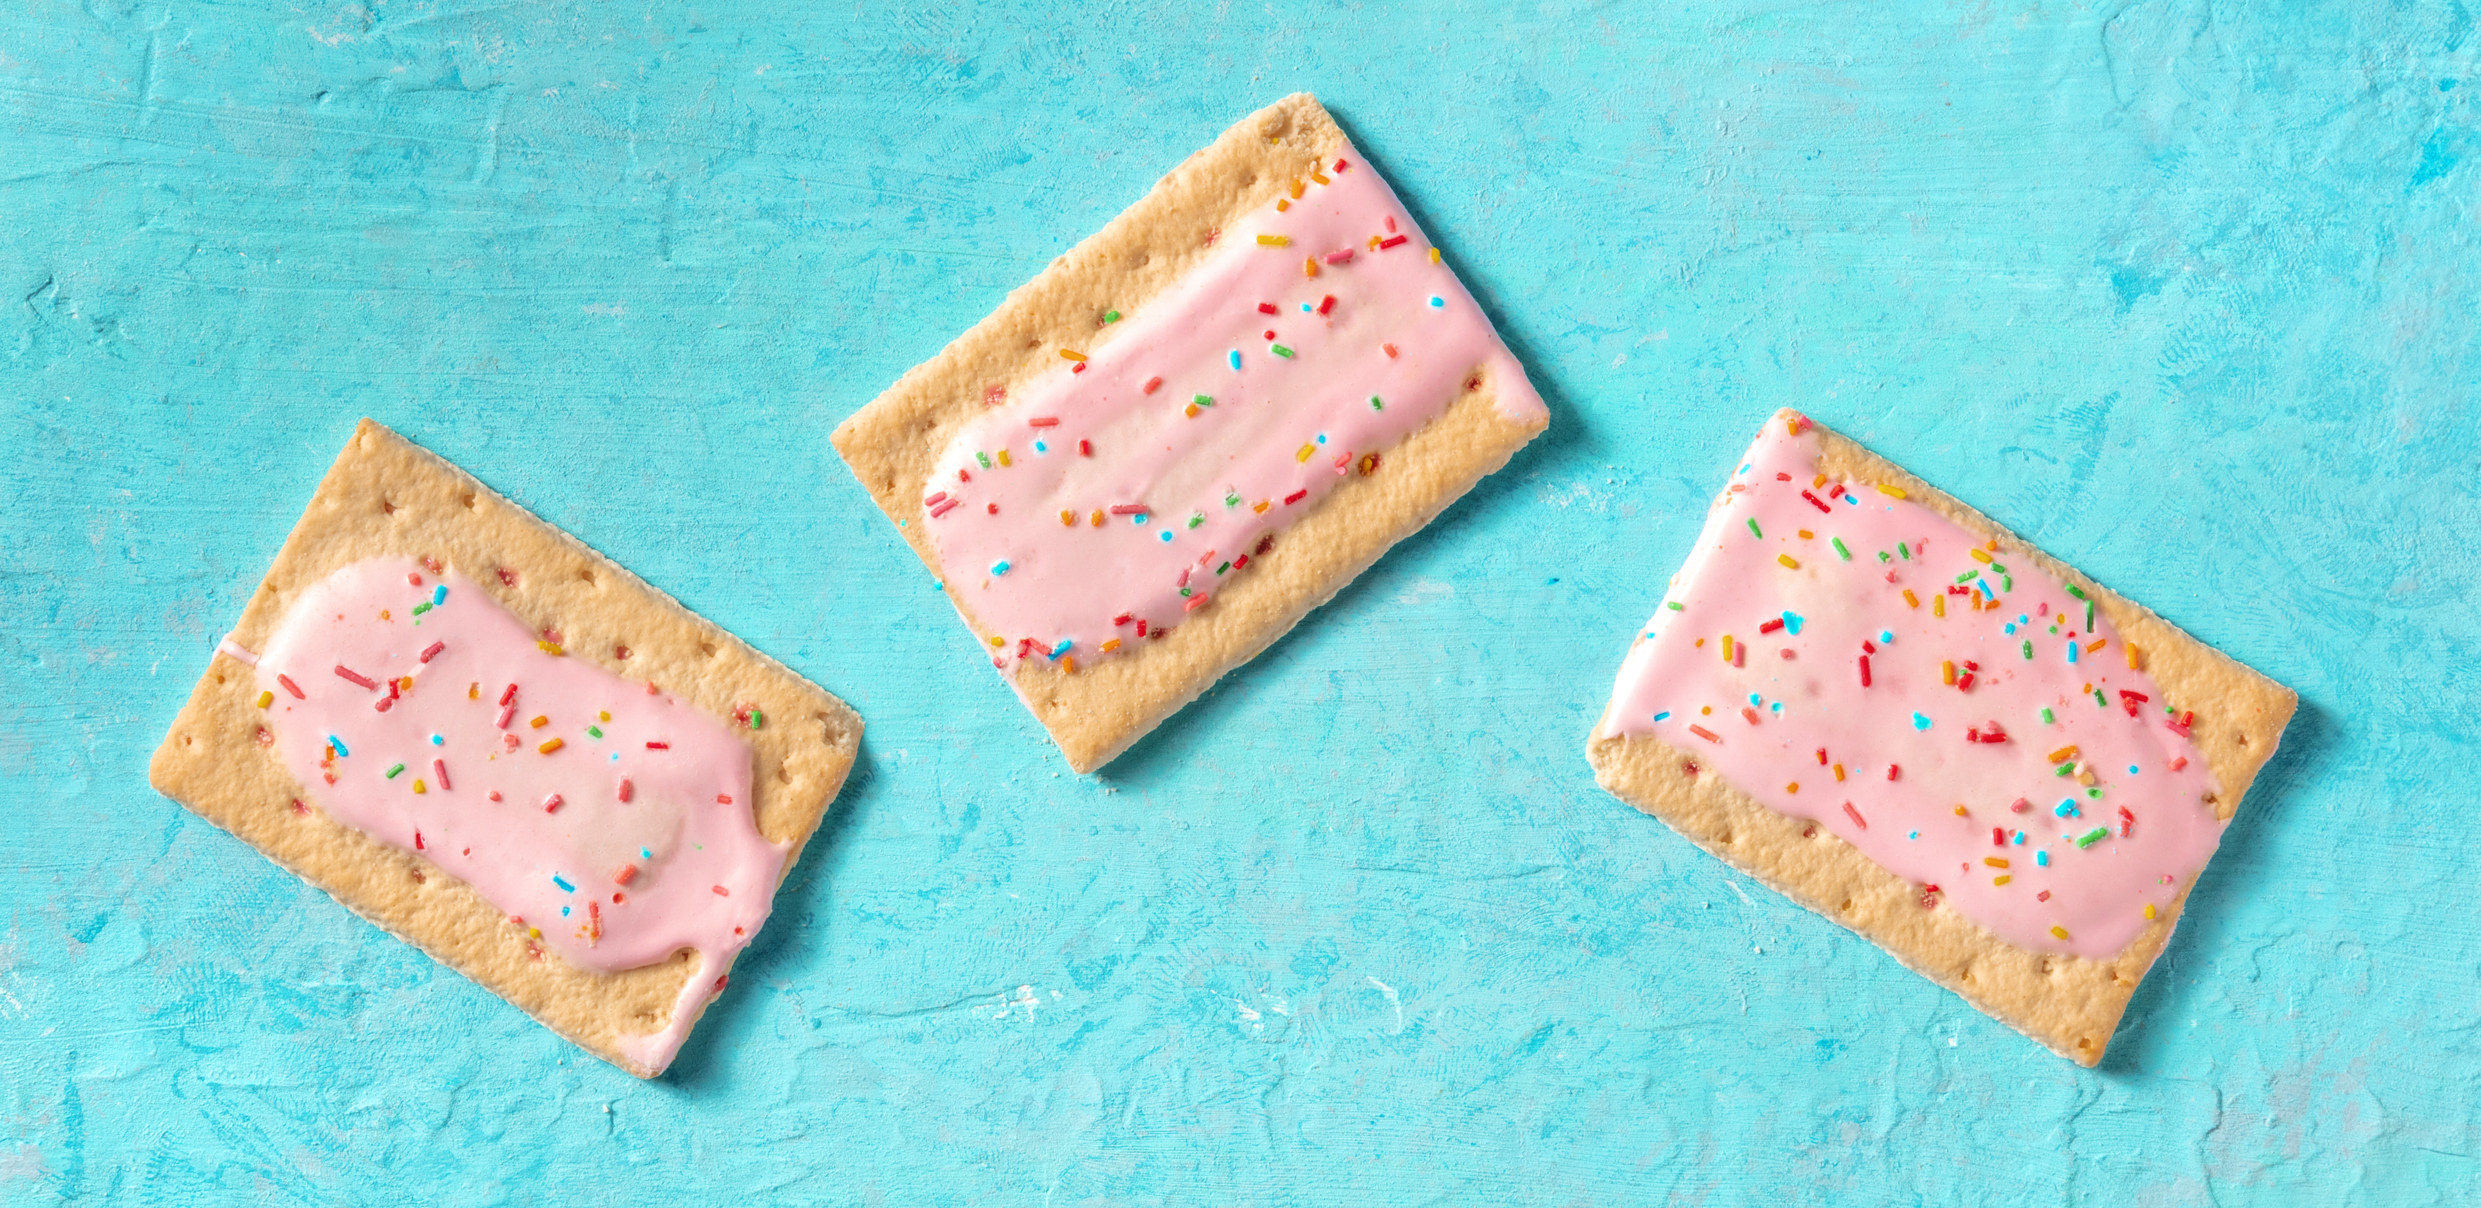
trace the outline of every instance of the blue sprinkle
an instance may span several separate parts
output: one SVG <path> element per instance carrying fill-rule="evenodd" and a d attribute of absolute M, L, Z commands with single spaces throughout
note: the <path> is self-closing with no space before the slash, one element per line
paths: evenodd
<path fill-rule="evenodd" d="M 1881 645 L 1892 645 L 1895 639 L 1895 635 L 1889 630 L 1882 630 L 1878 636 L 1878 640 Z"/>
<path fill-rule="evenodd" d="M 1908 839 L 1917 840 L 1919 836 L 1919 832 L 1917 830 L 1910 832 Z"/>
<path fill-rule="evenodd" d="M 1429 300 L 1429 305 L 1435 308 L 1441 308 L 1445 305 L 1443 298 L 1436 296 L 1432 296 Z"/>
<path fill-rule="evenodd" d="M 1037 439 L 1033 444 L 1033 451 L 1039 455 L 1047 453 L 1047 445 L 1044 441 Z"/>
<path fill-rule="evenodd" d="M 651 860 L 653 857 L 650 849 L 641 848 L 641 858 Z"/>
<path fill-rule="evenodd" d="M 429 739 L 434 746 L 444 745 L 444 737 L 438 734 L 432 734 Z M 2135 768 L 2131 768 L 2132 773 Z"/>
<path fill-rule="evenodd" d="M 2140 770 L 2138 766 L 2133 764 L 2128 767 L 2129 774 L 2134 775 L 2139 774 Z"/>
<path fill-rule="evenodd" d="M 2047 867 L 2049 863 L 2048 854 L 2046 850 L 2042 850 L 2036 852 L 2036 860 L 2037 866 Z"/>
<path fill-rule="evenodd" d="M 1771 711 L 1778 713 L 1782 711 L 1783 705 L 1781 701 L 1776 701 L 1770 707 Z"/>
<path fill-rule="evenodd" d="M 1668 711 L 1664 711 L 1654 715 L 1653 721 L 1660 722 L 1665 720 L 1672 714 Z"/>
<path fill-rule="evenodd" d="M 1930 728 L 1932 724 L 1931 719 L 1916 711 L 1913 715 L 1913 723 L 1916 731 L 1925 731 Z"/>
<path fill-rule="evenodd" d="M 2013 636 L 2017 631 L 2017 624 L 2011 622 L 2004 626 L 2004 633 Z"/>
<path fill-rule="evenodd" d="M 575 892 L 575 886 L 567 881 L 560 874 L 554 873 L 551 878 L 554 884 L 565 892 Z"/>
<path fill-rule="evenodd" d="M 1784 611 L 1781 615 L 1788 633 L 1793 636 L 1798 636 L 1805 621 L 1803 617 L 1789 611 Z"/>
<path fill-rule="evenodd" d="M 2023 845 L 2026 840 L 2026 834 L 2020 830 L 2015 833 L 2012 841 L 2016 845 Z"/>
<path fill-rule="evenodd" d="M 328 742 L 334 749 L 339 757 L 349 757 L 349 752 L 340 739 L 331 734 L 328 738 Z"/>
<path fill-rule="evenodd" d="M 561 913 L 564 918 L 570 916 L 572 907 L 564 906 L 561 909 Z"/>
<path fill-rule="evenodd" d="M 1055 662 L 1060 656 L 1069 652 L 1073 645 L 1073 640 L 1068 638 L 1062 638 L 1053 648 L 1050 658 Z"/>
<path fill-rule="evenodd" d="M 1316 435 L 1316 443 L 1323 445 L 1328 442 L 1328 435 L 1322 432 Z"/>
<path fill-rule="evenodd" d="M 1149 513 L 1138 512 L 1131 515 L 1131 522 L 1135 525 L 1144 525 L 1149 520 Z"/>
<path fill-rule="evenodd" d="M 1764 704 L 1761 694 L 1753 693 L 1749 695 L 1749 703 L 1753 706 Z"/>
<path fill-rule="evenodd" d="M 1011 563 L 1004 559 L 993 563 L 990 573 L 994 576 L 1004 576 L 1011 569 Z"/>
<path fill-rule="evenodd" d="M 2054 808 L 2054 815 L 2062 818 L 2080 816 L 2080 812 L 2073 798 L 2063 798 L 2059 804 Z"/>
<path fill-rule="evenodd" d="M 1239 371 L 1241 367 L 1241 355 L 1237 349 L 1229 351 L 1229 359 L 1230 367 L 1235 371 Z"/>
<path fill-rule="evenodd" d="M 1159 532 L 1160 539 L 1164 542 L 1170 542 L 1173 538 L 1173 534 L 1171 530 L 1167 529 Z"/>
<path fill-rule="evenodd" d="M 2071 642 L 2066 645 L 2067 664 L 2074 665 L 2079 661 L 2079 651 L 2076 643 Z"/>
<path fill-rule="evenodd" d="M 1311 304 L 1305 302 L 1300 304 L 1300 310 L 1305 313 L 1313 313 L 1313 308 Z"/>
<path fill-rule="evenodd" d="M 435 586 L 432 602 L 435 608 L 443 604 L 448 594 L 448 589 L 443 583 Z"/>

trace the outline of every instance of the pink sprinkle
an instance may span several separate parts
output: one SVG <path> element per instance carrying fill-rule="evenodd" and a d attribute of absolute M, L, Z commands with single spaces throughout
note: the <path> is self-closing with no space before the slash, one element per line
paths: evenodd
<path fill-rule="evenodd" d="M 1208 594 L 1198 594 L 1185 601 L 1183 605 L 1184 612 L 1191 612 L 1204 605 L 1208 602 L 1209 598 Z"/>
<path fill-rule="evenodd" d="M 627 803 L 631 801 L 633 794 L 633 785 L 629 778 L 624 777 L 620 779 L 617 792 L 617 797 L 620 802 Z"/>
<path fill-rule="evenodd" d="M 562 795 L 555 792 L 547 797 L 543 803 L 542 808 L 545 813 L 553 813 L 564 803 Z"/>
<path fill-rule="evenodd" d="M 733 798 L 727 794 L 718 794 L 716 800 L 718 804 L 728 805 L 733 804 Z"/>
<path fill-rule="evenodd" d="M 949 499 L 931 508 L 930 516 L 935 519 L 958 506 L 960 501 L 953 499 Z"/>
<path fill-rule="evenodd" d="M 1150 395 L 1161 387 L 1164 379 L 1158 375 L 1150 378 L 1145 384 L 1142 393 Z"/>
<path fill-rule="evenodd" d="M 923 506 L 928 507 L 934 507 L 949 497 L 946 491 L 940 491 L 934 493 L 923 500 Z"/>
<path fill-rule="evenodd" d="M 395 696 L 379 699 L 375 704 L 375 712 L 386 713 L 394 704 Z"/>
<path fill-rule="evenodd" d="M 1849 802 L 1845 802 L 1842 806 L 1843 811 L 1859 826 L 1863 829 L 1867 829 L 1867 823 L 1858 810 Z"/>
<path fill-rule="evenodd" d="M 2020 797 L 2011 803 L 2010 808 L 2011 812 L 2020 813 L 2028 812 L 2032 806 L 2028 798 Z"/>
<path fill-rule="evenodd" d="M 1029 426 L 1037 428 L 1047 428 L 1057 426 L 1060 421 L 1055 417 L 1033 417 L 1029 419 Z"/>
<path fill-rule="evenodd" d="M 450 787 L 449 776 L 444 765 L 444 760 L 435 758 L 432 764 L 432 768 L 439 787 L 442 791 L 447 791 Z"/>
<path fill-rule="evenodd" d="M 1120 505 L 1112 505 L 1108 510 L 1110 515 L 1126 515 L 1146 513 L 1149 509 L 1145 505 L 1139 504 L 1122 504 Z"/>
<path fill-rule="evenodd" d="M 1395 219 L 1391 215 L 1384 217 L 1383 221 L 1386 230 L 1390 233 L 1396 232 L 1397 228 Z"/>
<path fill-rule="evenodd" d="M 718 896 L 730 897 L 729 891 L 723 886 L 719 884 L 711 886 L 713 893 Z"/>
<path fill-rule="evenodd" d="M 2183 769 L 2188 762 L 2184 756 L 2178 756 L 2174 758 L 2169 766 L 2171 771 L 2177 772 Z"/>
<path fill-rule="evenodd" d="M 1348 248 L 1340 251 L 1328 253 L 1324 258 L 1324 262 L 1329 265 L 1338 265 L 1347 263 L 1353 259 L 1355 252 Z"/>
<path fill-rule="evenodd" d="M 419 655 L 418 662 L 426 664 L 444 650 L 444 642 L 435 641 Z"/>
<path fill-rule="evenodd" d="M 277 677 L 279 683 L 296 699 L 306 699 L 301 689 L 286 675 L 280 674 Z"/>
<path fill-rule="evenodd" d="M 374 690 L 380 686 L 377 682 L 351 670 L 340 663 L 334 667 L 334 672 L 337 676 L 364 688 Z"/>
<path fill-rule="evenodd" d="M 495 722 L 495 727 L 504 730 L 508 727 L 515 711 L 515 707 L 512 703 L 503 706 Z"/>

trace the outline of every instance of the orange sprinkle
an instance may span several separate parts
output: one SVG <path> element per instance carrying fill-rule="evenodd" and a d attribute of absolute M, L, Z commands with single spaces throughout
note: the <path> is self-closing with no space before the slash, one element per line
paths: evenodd
<path fill-rule="evenodd" d="M 1954 665 L 1952 661 L 1942 661 L 1941 666 L 1942 685 L 1954 685 L 1957 679 Z"/>
<path fill-rule="evenodd" d="M 2104 647 L 2107 643 L 2107 639 L 2097 639 L 2088 643 L 2085 648 L 2086 653 L 2093 653 L 2098 651 Z"/>
<path fill-rule="evenodd" d="M 2138 670 L 2140 666 L 2140 655 L 2139 648 L 2133 644 L 2123 643 L 2127 668 L 2131 670 Z"/>
<path fill-rule="evenodd" d="M 1061 522 L 1064 526 L 1073 527 L 1076 521 L 1076 516 L 1074 510 L 1063 510 L 1059 513 Z"/>
<path fill-rule="evenodd" d="M 1911 589 L 1905 588 L 1902 594 L 1909 607 L 1918 609 L 1918 600 L 1914 593 Z"/>
<path fill-rule="evenodd" d="M 538 715 L 530 720 L 529 724 L 530 728 L 535 728 L 539 729 L 548 724 L 548 720 L 547 716 Z"/>
<path fill-rule="evenodd" d="M 1689 728 L 1691 732 L 1705 739 L 1710 742 L 1719 743 L 1719 737 L 1712 732 L 1699 725 L 1692 724 Z"/>
<path fill-rule="evenodd" d="M 543 743 L 538 748 L 538 753 L 547 754 L 553 753 L 564 746 L 564 739 L 555 737 Z"/>
<path fill-rule="evenodd" d="M 639 870 L 635 864 L 628 864 L 622 866 L 615 874 L 613 878 L 615 884 L 624 887 L 630 884 L 638 874 Z"/>
<path fill-rule="evenodd" d="M 1319 275 L 1316 258 L 1312 257 L 1304 260 L 1304 272 L 1306 277 L 1314 278 Z"/>
<path fill-rule="evenodd" d="M 2004 869 L 2010 867 L 2010 862 L 2006 858 L 1991 856 L 1984 856 L 1983 861 L 1987 866 Z"/>
<path fill-rule="evenodd" d="M 1832 771 L 1836 780 L 1841 783 L 1845 778 L 1845 771 L 1843 765 L 1837 763 L 1832 766 Z"/>
<path fill-rule="evenodd" d="M 2080 753 L 2080 749 L 2077 745 L 2071 744 L 2053 751 L 2046 757 L 2046 761 L 2054 765 L 2073 759 Z"/>
<path fill-rule="evenodd" d="M 1787 793 L 1796 794 L 1799 790 L 1799 786 L 1798 782 L 1789 782 L 1786 787 Z"/>

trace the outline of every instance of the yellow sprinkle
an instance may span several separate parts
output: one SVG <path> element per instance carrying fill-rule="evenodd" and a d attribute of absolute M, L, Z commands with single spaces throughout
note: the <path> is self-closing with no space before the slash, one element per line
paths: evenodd
<path fill-rule="evenodd" d="M 426 794 L 427 790 L 424 780 L 418 778 L 413 782 L 412 791 L 416 794 Z"/>
<path fill-rule="evenodd" d="M 1942 661 L 1941 665 L 1942 685 L 1953 685 L 1956 681 L 1956 674 L 1954 665 L 1952 661 Z"/>
<path fill-rule="evenodd" d="M 1301 446 L 1296 455 L 1296 463 L 1306 463 L 1315 452 L 1315 445 L 1311 443 L 1306 443 Z"/>
<path fill-rule="evenodd" d="M 1441 252 L 1438 247 L 1434 246 L 1428 252 L 1430 262 L 1434 264 L 1440 263 L 1441 259 Z"/>
<path fill-rule="evenodd" d="M 1943 618 L 1945 614 L 1944 595 L 1933 596 L 1933 612 L 1936 617 Z"/>
<path fill-rule="evenodd" d="M 1304 260 L 1304 272 L 1306 277 L 1316 278 L 1319 274 L 1316 258 L 1312 257 Z"/>
<path fill-rule="evenodd" d="M 1256 237 L 1257 244 L 1261 246 L 1278 247 L 1289 246 L 1290 242 L 1288 236 L 1277 234 L 1261 234 Z"/>
<path fill-rule="evenodd" d="M 2012 874 L 2004 874 L 1994 878 L 1993 883 L 1994 886 L 2002 886 L 2012 882 Z"/>
<path fill-rule="evenodd" d="M 1379 243 L 1383 240 L 1377 235 L 1373 235 L 1368 238 L 1367 245 L 1369 250 L 1373 251 L 1377 250 Z"/>
<path fill-rule="evenodd" d="M 1720 648 L 1723 661 L 1729 663 L 1733 661 L 1734 645 L 1734 639 L 1731 634 L 1722 635 Z"/>
<path fill-rule="evenodd" d="M 2106 645 L 2108 639 L 2097 639 L 2086 644 L 2085 651 L 2090 654 L 2098 651 Z"/>
<path fill-rule="evenodd" d="M 1095 509 L 1090 514 L 1090 527 L 1102 527 L 1105 522 L 1105 513 L 1100 509 Z"/>
<path fill-rule="evenodd" d="M 1311 179 L 1321 185 L 1326 185 L 1331 183 L 1331 179 L 1319 172 L 1314 170 L 1311 174 Z"/>
<path fill-rule="evenodd" d="M 1288 211 L 1291 202 L 1287 199 L 1279 199 L 1276 205 L 1276 209 L 1280 212 Z"/>
<path fill-rule="evenodd" d="M 539 745 L 537 752 L 546 755 L 554 752 L 564 746 L 564 741 L 560 738 L 554 737 Z"/>
<path fill-rule="evenodd" d="M 1064 509 L 1059 513 L 1060 521 L 1064 526 L 1073 527 L 1076 522 L 1076 515 L 1074 511 Z"/>
<path fill-rule="evenodd" d="M 996 460 L 1000 466 L 1007 467 L 1012 465 L 1010 454 L 1007 449 L 1003 448 L 997 452 Z"/>
<path fill-rule="evenodd" d="M 2139 648 L 2133 644 L 2123 644 L 2127 668 L 2131 670 L 2139 670 L 2140 662 L 2140 655 Z"/>
<path fill-rule="evenodd" d="M 2157 918 L 2157 912 L 2155 906 L 2148 902 L 2144 907 L 2143 913 L 2145 918 L 2151 920 Z"/>
<path fill-rule="evenodd" d="M 273 700 L 272 692 L 262 691 L 257 700 L 256 707 L 263 710 L 269 707 Z"/>
<path fill-rule="evenodd" d="M 1880 493 L 1900 500 L 1909 498 L 1907 492 L 1902 488 L 1886 484 L 1878 484 L 1876 488 Z"/>
<path fill-rule="evenodd" d="M 995 648 L 999 648 L 1004 646 L 1004 638 L 997 636 L 993 636 L 988 639 L 990 645 Z"/>
<path fill-rule="evenodd" d="M 1778 563 L 1787 568 L 1796 569 L 1800 566 L 1797 561 L 1787 554 L 1779 554 L 1777 559 Z"/>
<path fill-rule="evenodd" d="M 1991 856 L 1985 856 L 1983 861 L 1987 866 L 2004 869 L 2010 867 L 2010 862 L 2006 858 Z"/>
<path fill-rule="evenodd" d="M 1973 559 L 1984 564 L 1990 564 L 1993 560 L 1987 553 L 1979 549 L 1971 549 L 1967 551 Z"/>
<path fill-rule="evenodd" d="M 2078 783 L 2086 787 L 2092 787 L 2097 783 L 2097 779 L 2090 767 L 2081 767 L 2076 777 Z"/>
<path fill-rule="evenodd" d="M 539 650 L 556 657 L 565 655 L 561 645 L 545 640 L 538 640 L 537 645 Z"/>
<path fill-rule="evenodd" d="M 529 724 L 531 728 L 540 728 L 548 724 L 548 720 L 547 716 L 538 715 L 530 720 Z"/>
<path fill-rule="evenodd" d="M 605 723 L 609 723 L 612 719 L 608 711 L 603 711 L 598 714 L 599 721 Z"/>
<path fill-rule="evenodd" d="M 2061 940 L 2066 940 L 2070 938 L 2068 932 L 2062 927 L 2054 925 L 2050 928 L 2051 935 Z"/>
<path fill-rule="evenodd" d="M 1918 602 L 1917 598 L 1912 590 L 1907 588 L 1903 590 L 1903 595 L 1909 607 L 1918 609 Z"/>
<path fill-rule="evenodd" d="M 1832 770 L 1836 780 L 1841 783 L 1845 778 L 1845 772 L 1842 764 L 1838 763 L 1832 766 Z"/>
<path fill-rule="evenodd" d="M 1271 505 L 1271 500 L 1262 500 L 1253 505 L 1253 511 L 1261 514 L 1267 511 Z"/>
<path fill-rule="evenodd" d="M 542 933 L 539 928 L 529 927 L 528 932 L 529 938 L 536 939 L 541 939 Z"/>
<path fill-rule="evenodd" d="M 1102 652 L 1107 653 L 1113 652 L 1120 648 L 1122 643 L 1121 639 L 1115 638 L 1104 641 L 1100 648 Z"/>
<path fill-rule="evenodd" d="M 1059 351 L 1059 355 L 1064 359 L 1074 362 L 1085 362 L 1088 358 L 1083 353 L 1064 348 Z"/>

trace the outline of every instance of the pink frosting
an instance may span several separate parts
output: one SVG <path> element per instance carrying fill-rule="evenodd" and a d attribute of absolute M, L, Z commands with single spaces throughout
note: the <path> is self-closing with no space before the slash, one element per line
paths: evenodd
<path fill-rule="evenodd" d="M 2224 827 L 2203 798 L 2217 787 L 2162 691 L 2142 670 L 2129 670 L 2123 641 L 2109 621 L 2024 557 L 1995 554 L 1943 516 L 1863 482 L 1817 482 L 1818 436 L 1803 420 L 1769 423 L 1711 511 L 1695 550 L 1626 658 L 1602 725 L 1606 734 L 1657 734 L 1774 811 L 1816 821 L 1895 874 L 1922 886 L 1925 907 L 1943 901 L 2015 946 L 2098 959 L 2118 953 L 2182 891 L 2215 850 Z"/>
<path fill-rule="evenodd" d="M 988 651 L 1002 668 L 1024 658 L 1091 658 L 1178 625 L 1246 567 L 1266 537 L 1313 507 L 1347 475 L 1378 470 L 1386 452 L 1448 407 L 1478 371 L 1488 370 L 1500 411 L 1519 422 L 1543 415 L 1542 403 L 1488 321 L 1376 173 L 1348 148 L 1299 199 L 1268 206 L 1226 231 L 1203 263 L 1126 320 L 1098 332 L 1089 360 L 1070 362 L 995 405 L 959 432 L 934 470 L 921 511 L 941 571 L 1001 645 Z"/>
<path fill-rule="evenodd" d="M 766 920 L 787 853 L 756 830 L 750 805 L 752 750 L 724 722 L 663 692 L 561 654 L 473 583 L 456 574 L 433 575 L 410 559 L 378 557 L 337 571 L 295 600 L 255 665 L 277 754 L 326 814 L 391 846 L 420 853 L 469 885 L 564 960 L 601 973 L 644 966 L 693 948 L 699 962 L 665 1029 L 621 1042 L 630 1058 L 657 1069 L 668 1065 L 703 1002 L 722 987 L 708 972 L 726 967 Z"/>

